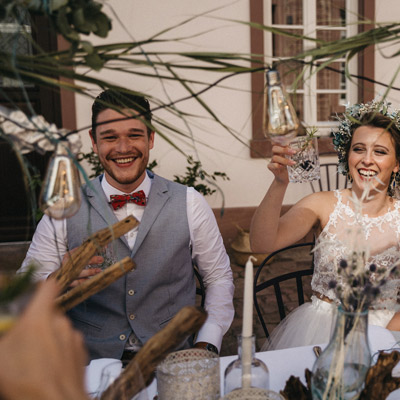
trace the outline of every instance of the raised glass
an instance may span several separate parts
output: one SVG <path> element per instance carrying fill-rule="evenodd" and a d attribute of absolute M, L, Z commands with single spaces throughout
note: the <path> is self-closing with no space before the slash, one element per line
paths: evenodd
<path fill-rule="evenodd" d="M 320 162 L 318 152 L 318 143 L 316 137 L 300 136 L 291 141 L 289 145 L 292 149 L 296 150 L 296 153 L 288 158 L 296 162 L 296 164 L 288 167 L 289 181 L 293 183 L 302 183 L 320 179 Z"/>

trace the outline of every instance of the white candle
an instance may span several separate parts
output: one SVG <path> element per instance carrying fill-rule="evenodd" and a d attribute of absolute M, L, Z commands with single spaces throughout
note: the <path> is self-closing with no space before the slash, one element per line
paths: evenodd
<path fill-rule="evenodd" d="M 245 265 L 245 279 L 244 283 L 243 306 L 243 318 L 242 333 L 242 337 L 252 337 L 253 309 L 253 266 L 252 259 L 256 259 L 251 255 Z"/>
<path fill-rule="evenodd" d="M 253 305 L 253 266 L 252 259 L 256 259 L 251 255 L 245 265 L 245 271 L 244 292 L 243 296 L 244 302 L 243 309 L 242 342 L 242 388 L 251 388 L 251 374 L 252 352 L 252 339 Z"/>

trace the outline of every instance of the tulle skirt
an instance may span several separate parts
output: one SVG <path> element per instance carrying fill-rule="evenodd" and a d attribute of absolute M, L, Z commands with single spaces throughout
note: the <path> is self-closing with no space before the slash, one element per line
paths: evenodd
<path fill-rule="evenodd" d="M 294 310 L 277 326 L 262 347 L 262 351 L 321 344 L 329 342 L 330 337 L 336 321 L 336 304 L 327 302 L 319 299 L 315 296 L 311 296 L 311 302 L 305 303 Z M 393 316 L 394 312 L 387 310 L 370 310 L 368 316 L 368 323 L 374 325 L 386 327 Z"/>

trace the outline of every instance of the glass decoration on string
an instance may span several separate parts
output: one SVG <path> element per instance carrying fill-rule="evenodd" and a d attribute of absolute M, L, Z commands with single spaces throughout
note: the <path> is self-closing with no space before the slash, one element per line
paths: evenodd
<path fill-rule="evenodd" d="M 272 141 L 282 145 L 286 145 L 297 135 L 299 126 L 299 121 L 295 110 L 281 82 L 280 76 L 278 71 L 274 69 L 271 69 L 266 72 L 266 85 L 264 95 L 264 112 L 263 129 L 264 135 Z"/>
<path fill-rule="evenodd" d="M 49 162 L 40 197 L 40 209 L 49 216 L 55 219 L 61 219 L 68 218 L 74 215 L 79 209 L 81 201 L 79 172 L 76 165 L 77 161 L 73 157 L 69 149 L 69 145 L 66 140 L 62 140 L 57 143 L 55 151 Z"/>

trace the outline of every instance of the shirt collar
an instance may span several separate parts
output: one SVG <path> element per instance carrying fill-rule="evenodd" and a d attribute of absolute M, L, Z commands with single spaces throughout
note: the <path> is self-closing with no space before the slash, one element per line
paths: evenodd
<path fill-rule="evenodd" d="M 105 175 L 103 175 L 103 179 L 101 181 L 101 185 L 107 199 L 110 199 L 111 194 L 112 195 L 117 195 L 130 194 L 121 191 L 115 188 L 109 184 Z M 151 187 L 151 180 L 147 173 L 146 173 L 145 177 L 143 181 L 135 190 L 130 193 L 135 192 L 136 192 L 140 190 L 143 190 L 147 198 L 149 194 Z"/>

